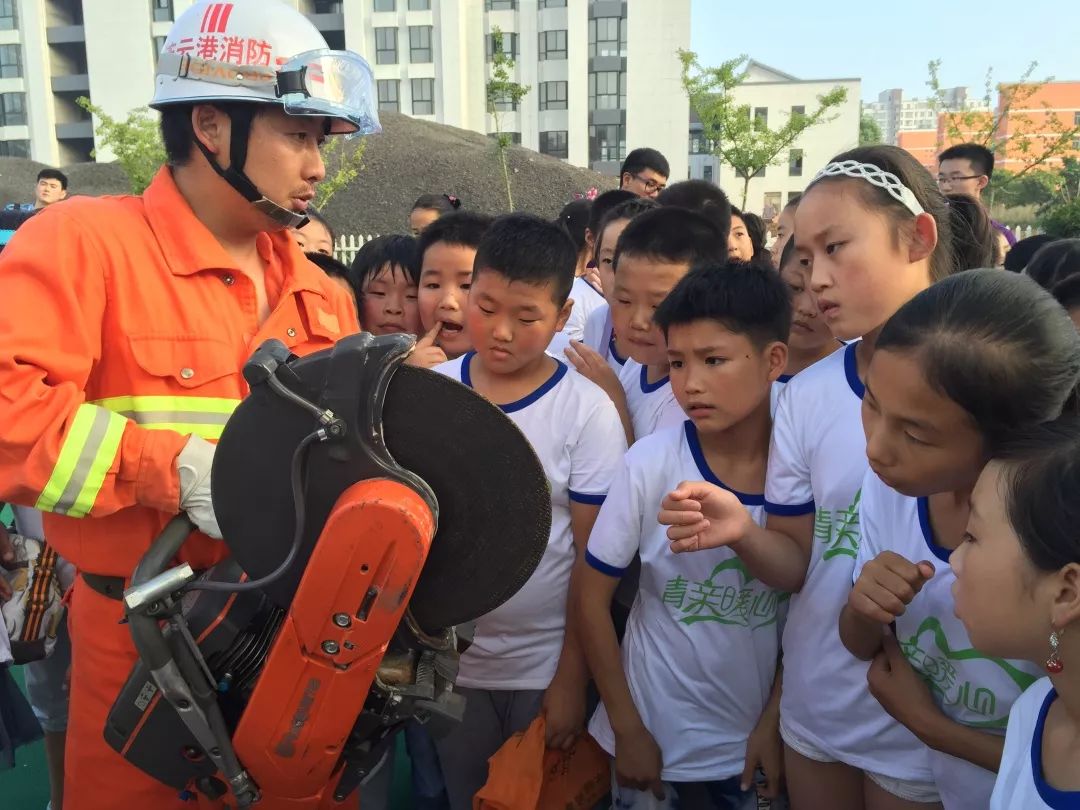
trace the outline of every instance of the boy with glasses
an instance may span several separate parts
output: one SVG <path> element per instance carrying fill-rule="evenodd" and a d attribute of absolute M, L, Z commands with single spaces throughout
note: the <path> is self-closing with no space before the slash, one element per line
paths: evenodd
<path fill-rule="evenodd" d="M 939 155 L 938 184 L 944 194 L 966 194 L 981 202 L 981 193 L 989 184 L 994 168 L 994 155 L 989 149 L 978 144 L 966 143 L 950 147 Z M 1006 225 L 990 219 L 994 228 L 1006 242 L 1002 247 L 1001 255 L 1005 255 L 1016 242 L 1016 237 Z"/>
<path fill-rule="evenodd" d="M 620 189 L 631 191 L 639 196 L 654 198 L 665 188 L 670 172 L 669 161 L 658 151 L 651 148 L 639 148 L 629 152 L 620 169 Z"/>

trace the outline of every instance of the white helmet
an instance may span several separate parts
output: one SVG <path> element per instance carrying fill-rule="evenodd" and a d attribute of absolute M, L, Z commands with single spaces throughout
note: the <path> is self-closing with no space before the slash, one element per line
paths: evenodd
<path fill-rule="evenodd" d="M 158 62 L 152 108 L 160 110 L 172 105 L 214 102 L 248 102 L 281 105 L 288 114 L 326 117 L 330 121 L 328 133 L 348 136 L 380 132 L 373 72 L 367 62 L 354 52 L 330 50 L 323 36 L 304 15 L 278 0 L 234 0 L 230 2 L 198 1 L 176 20 L 167 37 Z M 247 199 L 281 224 L 296 227 L 307 218 L 274 204 L 262 195 L 242 172 L 252 113 L 242 104 L 230 109 L 244 111 L 233 115 L 232 167 L 225 171 L 197 139 L 196 143 L 218 173 Z"/>

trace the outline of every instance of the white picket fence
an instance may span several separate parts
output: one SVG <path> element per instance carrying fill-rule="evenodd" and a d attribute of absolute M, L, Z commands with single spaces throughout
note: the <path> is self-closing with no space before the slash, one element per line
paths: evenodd
<path fill-rule="evenodd" d="M 1025 226 L 1008 226 L 1015 236 L 1018 241 L 1029 237 L 1041 233 L 1041 229 L 1031 225 Z"/>
<path fill-rule="evenodd" d="M 366 243 L 377 237 L 380 234 L 341 234 L 337 240 L 334 249 L 334 255 L 337 260 L 347 265 L 351 265 L 354 258 L 359 249 Z"/>

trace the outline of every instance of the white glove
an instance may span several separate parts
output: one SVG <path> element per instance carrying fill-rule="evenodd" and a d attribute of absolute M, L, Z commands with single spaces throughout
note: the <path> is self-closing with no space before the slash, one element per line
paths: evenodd
<path fill-rule="evenodd" d="M 211 494 L 211 472 L 216 446 L 198 436 L 192 436 L 177 458 L 177 467 L 180 483 L 180 509 L 185 511 L 199 530 L 215 539 L 221 539 L 222 535 L 214 512 Z"/>

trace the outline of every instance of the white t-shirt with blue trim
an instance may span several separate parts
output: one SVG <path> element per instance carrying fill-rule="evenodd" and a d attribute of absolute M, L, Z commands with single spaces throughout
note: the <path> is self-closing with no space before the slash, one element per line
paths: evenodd
<path fill-rule="evenodd" d="M 619 375 L 627 359 L 619 355 L 616 346 L 612 319 L 609 305 L 605 302 L 590 314 L 586 323 L 583 343 L 602 355 L 613 370 Z"/>
<path fill-rule="evenodd" d="M 563 642 L 569 581 L 576 554 L 571 528 L 570 502 L 601 504 L 626 452 L 625 434 L 617 410 L 603 390 L 579 374 L 571 374 L 561 361 L 550 378 L 529 396 L 500 407 L 528 438 L 548 477 L 552 501 L 552 523 L 548 547 L 536 571 L 515 596 L 477 621 L 473 645 L 461 656 L 458 683 L 471 688 L 507 690 L 546 690 L 556 670 Z M 470 365 L 476 353 L 471 352 L 434 369 L 471 387 Z"/>
<path fill-rule="evenodd" d="M 606 305 L 606 301 L 600 292 L 582 277 L 576 277 L 572 285 L 570 296 L 574 303 L 571 313 L 561 333 L 571 340 L 584 342 L 586 321 L 593 312 Z"/>
<path fill-rule="evenodd" d="M 889 488 L 870 470 L 863 482 L 860 512 L 862 535 L 852 581 L 857 580 L 865 564 L 885 551 L 891 551 L 916 564 L 925 559 L 934 565 L 935 573 L 895 622 L 895 634 L 906 657 L 927 683 L 944 714 L 954 721 L 988 733 L 1004 734 L 1011 706 L 1038 678 L 1041 671 L 1030 662 L 988 657 L 974 649 L 961 621 L 955 616 L 952 589 L 955 577 L 949 564 L 950 551 L 934 543 L 926 498 L 910 498 Z M 945 810 L 983 810 L 988 806 L 996 775 L 965 760 L 931 749 L 928 757 Z"/>
<path fill-rule="evenodd" d="M 780 394 L 794 376 L 789 374 L 783 374 L 771 385 L 770 398 L 770 413 L 775 419 Z"/>
<path fill-rule="evenodd" d="M 627 404 L 633 425 L 635 442 L 659 430 L 680 425 L 686 420 L 686 416 L 676 400 L 671 385 L 669 375 L 653 383 L 647 381 L 647 367 L 629 358 L 622 366 L 619 372 L 619 377 L 626 394 Z"/>
<path fill-rule="evenodd" d="M 774 422 L 765 494 L 765 512 L 781 516 L 815 515 L 813 548 L 803 589 L 792 598 L 783 637 L 784 675 L 781 709 L 782 722 L 789 732 L 840 762 L 896 779 L 929 782 L 932 778 L 924 745 L 890 716 L 870 694 L 866 679 L 869 664 L 852 656 L 839 639 L 839 615 L 849 596 L 860 537 L 859 514 L 862 482 L 868 466 L 860 409 L 864 388 L 856 372 L 856 342 L 840 349 L 792 378 L 780 395 Z"/>
<path fill-rule="evenodd" d="M 1057 695 L 1049 678 L 1044 676 L 1032 686 L 1013 704 L 1010 712 L 1002 760 L 989 806 L 991 810 L 1080 810 L 1080 791 L 1064 791 L 1056 789 L 1047 783 L 1044 775 L 1042 753 L 1046 716 Z"/>
<path fill-rule="evenodd" d="M 665 527 L 656 522 L 661 501 L 680 481 L 704 479 L 724 487 L 707 465 L 692 421 L 659 431 L 637 442 L 627 454 L 589 539 L 586 560 L 595 570 L 620 577 L 637 553 L 641 558 L 640 587 L 631 611 L 622 647 L 622 663 L 636 707 L 663 754 L 662 778 L 667 781 L 713 781 L 742 773 L 748 736 L 758 721 L 773 682 L 779 645 L 778 612 L 786 597 L 754 579 L 736 555 L 726 547 L 681 555 L 670 552 Z M 590 722 L 589 732 L 609 754 L 614 755 L 614 734 L 602 704 Z M 763 495 L 736 493 L 758 523 L 763 523 Z"/>

